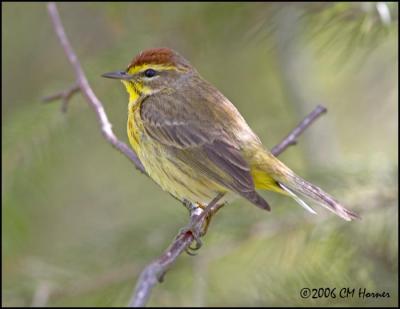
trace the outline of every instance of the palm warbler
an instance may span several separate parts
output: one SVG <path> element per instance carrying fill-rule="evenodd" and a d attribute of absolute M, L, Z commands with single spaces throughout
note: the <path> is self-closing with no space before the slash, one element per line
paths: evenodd
<path fill-rule="evenodd" d="M 290 196 L 310 212 L 315 213 L 299 196 L 307 197 L 348 221 L 358 217 L 358 215 L 344 208 L 332 197 L 316 186 L 299 177 L 265 148 L 258 137 L 251 129 L 234 105 L 217 89 L 201 77 L 197 71 L 187 60 L 171 49 L 165 48 L 145 50 L 135 57 L 126 70 L 103 74 L 103 77 L 121 80 L 129 95 L 127 132 L 131 145 L 151 178 L 163 188 L 181 201 L 185 200 L 201 207 L 208 204 L 217 194 L 224 193 L 224 203 L 239 195 L 262 209 L 270 210 L 268 203 L 257 193 L 256 189 L 270 190 Z"/>

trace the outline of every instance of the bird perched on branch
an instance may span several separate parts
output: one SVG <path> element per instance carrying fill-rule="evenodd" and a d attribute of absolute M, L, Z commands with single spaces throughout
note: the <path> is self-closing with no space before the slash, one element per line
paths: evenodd
<path fill-rule="evenodd" d="M 326 208 L 347 221 L 358 218 L 357 214 L 347 209 L 321 189 L 298 176 L 264 147 L 259 138 L 251 129 L 234 105 L 216 88 L 204 79 L 188 61 L 176 52 L 167 48 L 157 48 L 143 51 L 134 58 L 126 70 L 103 74 L 104 77 L 121 80 L 129 94 L 127 131 L 130 143 L 151 178 L 164 189 L 180 200 L 189 202 L 203 208 L 218 194 L 224 194 L 224 201 L 228 201 L 237 196 L 241 196 L 262 209 L 270 210 L 268 203 L 257 193 L 256 189 L 267 190 L 290 196 L 310 212 L 316 213 L 302 198 L 306 197 Z"/>

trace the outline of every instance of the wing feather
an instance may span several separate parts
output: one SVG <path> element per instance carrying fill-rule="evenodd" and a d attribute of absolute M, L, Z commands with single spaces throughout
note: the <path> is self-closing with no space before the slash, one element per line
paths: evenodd
<path fill-rule="evenodd" d="M 141 119 L 147 134 L 174 153 L 176 157 L 187 165 L 194 166 L 200 171 L 218 183 L 248 199 L 259 207 L 269 210 L 269 206 L 265 200 L 256 193 L 249 166 L 243 157 L 239 146 L 231 136 L 230 128 L 224 127 L 220 117 L 230 117 L 229 110 L 224 110 L 222 104 L 216 109 L 209 106 L 213 101 L 209 93 L 198 94 L 197 97 L 189 99 L 183 95 L 160 92 L 152 95 L 145 99 L 141 105 Z M 228 108 L 231 103 L 225 98 Z M 218 100 L 221 100 L 222 94 L 218 94 Z"/>

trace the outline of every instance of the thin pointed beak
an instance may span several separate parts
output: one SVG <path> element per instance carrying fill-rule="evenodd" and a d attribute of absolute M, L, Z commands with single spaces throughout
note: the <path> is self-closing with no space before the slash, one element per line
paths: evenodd
<path fill-rule="evenodd" d="M 117 72 L 112 72 L 106 73 L 101 75 L 102 77 L 115 79 L 124 80 L 129 80 L 133 78 L 133 76 L 128 74 L 124 71 L 115 71 Z"/>

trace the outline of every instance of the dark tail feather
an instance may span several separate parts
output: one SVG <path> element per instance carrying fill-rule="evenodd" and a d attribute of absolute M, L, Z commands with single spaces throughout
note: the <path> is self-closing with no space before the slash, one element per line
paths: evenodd
<path fill-rule="evenodd" d="M 251 202 L 258 207 L 265 210 L 270 211 L 271 209 L 271 208 L 267 201 L 256 192 L 254 190 L 253 192 L 245 193 L 241 193 L 242 196 Z"/>

